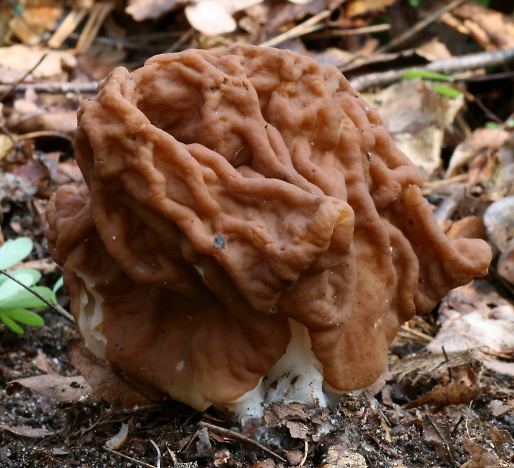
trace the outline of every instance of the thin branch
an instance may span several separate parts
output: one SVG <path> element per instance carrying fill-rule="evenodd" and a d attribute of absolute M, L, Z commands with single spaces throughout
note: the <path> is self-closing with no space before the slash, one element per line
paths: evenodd
<path fill-rule="evenodd" d="M 30 89 L 36 92 L 43 92 L 55 94 L 79 93 L 90 94 L 95 93 L 98 85 L 98 81 L 93 81 L 86 83 L 53 82 L 27 83 L 21 83 L 16 85 L 15 92 L 23 92 Z M 0 93 L 5 93 L 6 90 L 9 91 L 13 88 L 13 84 L 8 85 L 0 85 Z"/>
<path fill-rule="evenodd" d="M 40 58 L 37 63 L 26 72 L 21 78 L 14 82 L 5 90 L 0 95 L 0 102 L 1 102 L 10 95 L 12 94 L 19 84 L 23 82 L 43 61 L 47 56 L 47 54 L 43 54 Z"/>
<path fill-rule="evenodd" d="M 454 0 L 454 1 L 439 9 L 434 13 L 425 19 L 419 22 L 411 28 L 392 40 L 392 41 L 376 50 L 372 55 L 377 55 L 386 52 L 393 48 L 395 48 L 402 43 L 412 38 L 416 34 L 437 20 L 442 15 L 456 8 L 467 0 Z"/>
<path fill-rule="evenodd" d="M 445 74 L 449 75 L 456 72 L 509 64 L 514 63 L 514 49 L 507 49 L 503 50 L 498 50 L 471 54 L 434 61 L 424 66 L 400 69 L 386 72 L 380 72 L 362 75 L 350 80 L 350 84 L 358 91 L 363 91 L 373 86 L 386 86 L 401 79 L 401 78 L 406 71 L 417 70 L 426 70 Z"/>
<path fill-rule="evenodd" d="M 61 307 L 57 307 L 49 301 L 36 291 L 21 282 L 8 273 L 4 270 L 0 270 L 0 273 L 3 274 L 13 281 L 15 282 L 30 292 L 39 299 L 46 305 L 51 309 L 60 314 L 65 318 L 74 324 L 75 321 L 72 315 Z"/>
<path fill-rule="evenodd" d="M 133 462 L 149 468 L 158 468 L 153 465 L 144 462 L 128 456 L 104 446 L 103 445 L 103 449 L 116 455 L 131 461 Z"/>
<path fill-rule="evenodd" d="M 284 463 L 287 463 L 286 459 L 259 443 L 253 440 L 246 437 L 241 434 L 231 430 L 221 427 L 205 422 L 199 421 L 198 426 L 205 427 L 224 436 L 231 437 L 248 443 L 258 447 L 259 448 L 270 455 L 271 455 Z"/>
<path fill-rule="evenodd" d="M 312 27 L 321 21 L 325 19 L 330 16 L 331 12 L 330 10 L 325 10 L 313 16 L 304 22 L 273 38 L 260 44 L 261 46 L 268 47 L 272 47 L 292 38 L 300 36 L 308 32 L 312 32 Z"/>

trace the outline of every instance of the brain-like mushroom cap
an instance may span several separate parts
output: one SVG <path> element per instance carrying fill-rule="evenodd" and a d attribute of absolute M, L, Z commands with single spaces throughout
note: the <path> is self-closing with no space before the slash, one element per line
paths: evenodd
<path fill-rule="evenodd" d="M 82 103 L 75 143 L 76 157 L 89 189 L 76 193 L 63 186 L 48 205 L 48 237 L 51 254 L 65 269 L 74 314 L 88 347 L 119 369 L 196 408 L 232 401 L 254 388 L 283 353 L 290 339 L 289 318 L 307 327 L 314 354 L 322 367 L 325 384 L 339 391 L 370 386 L 386 368 L 387 348 L 400 326 L 416 311 L 427 312 L 452 288 L 485 274 L 492 254 L 481 240 L 448 240 L 441 231 L 420 191 L 421 174 L 406 156 L 397 149 L 378 115 L 358 96 L 338 70 L 291 52 L 250 46 L 208 51 L 195 50 L 157 56 L 132 73 L 117 67 L 99 87 L 96 97 Z"/>

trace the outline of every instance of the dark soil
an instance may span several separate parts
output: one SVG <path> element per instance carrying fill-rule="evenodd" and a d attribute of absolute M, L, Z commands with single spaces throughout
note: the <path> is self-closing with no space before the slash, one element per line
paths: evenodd
<path fill-rule="evenodd" d="M 121 411 L 102 401 L 65 404 L 23 388 L 8 392 L 8 381 L 44 373 L 41 369 L 61 375 L 77 375 L 67 356 L 67 341 L 76 336 L 75 330 L 63 319 L 47 312 L 45 316 L 47 327 L 29 329 L 25 335 L 19 336 L 4 329 L 0 351 L 0 411 L 2 415 L 0 429 L 0 467 L 75 467 L 87 468 L 152 466 L 171 467 L 265 467 L 286 466 L 327 467 L 337 466 L 360 467 L 457 467 L 470 460 L 465 466 L 478 467 L 512 466 L 514 451 L 508 435 L 514 433 L 514 418 L 512 410 L 495 417 L 493 401 L 506 401 L 514 389 L 512 382 L 477 371 L 479 394 L 471 403 L 447 406 L 436 413 L 428 405 L 406 410 L 401 406 L 427 391 L 437 383 L 448 384 L 448 375 L 427 375 L 413 384 L 412 375 L 400 380 L 390 379 L 375 396 L 368 394 L 347 394 L 335 408 L 310 410 L 300 405 L 278 404 L 267 410 L 265 421 L 250 420 L 243 427 L 230 417 L 212 410 L 202 414 L 176 402 Z M 117 454 L 105 448 L 105 443 L 119 431 L 122 423 L 129 423 L 129 436 Z M 324 462 L 329 450 L 339 455 L 339 465 Z M 36 438 L 16 434 L 27 427 L 36 429 Z M 240 438 L 216 428 L 225 428 L 244 435 Z M 37 432 L 42 429 L 50 431 L 44 438 Z M 476 361 L 471 367 L 481 366 Z"/>

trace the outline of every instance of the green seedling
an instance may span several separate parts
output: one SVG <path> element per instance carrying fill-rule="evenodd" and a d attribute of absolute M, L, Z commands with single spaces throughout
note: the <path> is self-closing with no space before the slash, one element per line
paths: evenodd
<path fill-rule="evenodd" d="M 426 70 L 408 70 L 403 73 L 402 78 L 403 80 L 417 78 L 433 80 L 442 81 L 446 81 L 451 82 L 455 81 L 452 76 L 446 75 L 439 73 Z"/>
<path fill-rule="evenodd" d="M 451 76 L 425 70 L 409 70 L 402 74 L 402 79 L 406 80 L 407 79 L 419 78 L 429 80 L 442 81 L 449 82 L 453 82 L 456 80 Z M 462 92 L 455 88 L 441 83 L 436 83 L 435 88 L 436 93 L 451 98 L 456 98 L 462 95 Z"/>
<path fill-rule="evenodd" d="M 41 273 L 37 270 L 25 268 L 11 271 L 9 277 L 4 274 L 0 275 L 0 321 L 18 334 L 23 334 L 25 330 L 19 325 L 40 326 L 44 325 L 44 320 L 39 314 L 28 309 L 43 309 L 47 307 L 49 302 L 54 302 L 54 293 L 47 287 L 35 285 L 41 278 Z M 33 249 L 33 241 L 25 236 L 14 240 L 9 240 L 0 247 L 0 270 L 6 270 L 27 257 Z"/>

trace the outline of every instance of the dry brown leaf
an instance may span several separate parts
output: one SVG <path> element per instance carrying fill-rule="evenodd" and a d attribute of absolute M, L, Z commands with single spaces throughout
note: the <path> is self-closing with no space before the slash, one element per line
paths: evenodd
<path fill-rule="evenodd" d="M 397 0 L 351 0 L 345 3 L 346 16 L 351 17 L 362 15 L 378 10 L 384 9 L 388 6 L 395 2 Z"/>
<path fill-rule="evenodd" d="M 512 464 L 502 461 L 494 454 L 488 451 L 482 447 L 467 439 L 463 439 L 463 445 L 465 449 L 472 457 L 472 458 L 461 466 L 461 468 L 495 468 L 508 467 L 513 468 Z"/>
<path fill-rule="evenodd" d="M 486 234 L 483 218 L 478 216 L 468 216 L 457 221 L 452 222 L 447 230 L 445 230 L 445 233 L 449 239 L 470 238 L 477 238 L 485 240 Z"/>
<path fill-rule="evenodd" d="M 437 385 L 419 398 L 408 403 L 405 407 L 407 409 L 418 407 L 422 405 L 428 404 L 433 406 L 434 411 L 438 411 L 449 405 L 467 404 L 474 400 L 483 390 L 476 382 L 476 375 L 470 366 L 463 366 L 452 368 L 453 380 L 447 385 Z"/>
<path fill-rule="evenodd" d="M 308 433 L 309 431 L 307 427 L 303 424 L 299 422 L 295 421 L 287 421 L 286 426 L 289 430 L 290 434 L 292 438 L 301 439 L 307 439 Z"/>
<path fill-rule="evenodd" d="M 8 395 L 12 394 L 23 387 L 46 397 L 53 398 L 61 402 L 68 403 L 75 403 L 79 401 L 92 401 L 92 389 L 82 376 L 66 377 L 53 374 L 47 374 L 14 380 L 8 383 L 7 388 Z"/>
<path fill-rule="evenodd" d="M 462 166 L 466 164 L 476 156 L 482 152 L 486 151 L 490 153 L 498 150 L 506 143 L 510 136 L 508 132 L 502 129 L 480 128 L 475 131 L 461 143 L 457 146 L 450 160 L 445 176 L 447 178 L 454 176 Z"/>
<path fill-rule="evenodd" d="M 282 403 L 273 403 L 264 409 L 264 417 L 268 427 L 277 427 L 285 425 L 286 421 L 290 419 L 305 421 L 311 418 L 310 417 L 306 410 L 306 405 L 298 403 Z"/>
<path fill-rule="evenodd" d="M 231 32 L 235 30 L 237 25 L 232 15 L 237 12 L 258 4 L 263 0 L 199 0 L 189 4 L 185 9 L 185 13 L 188 20 L 192 27 L 204 34 L 209 35 L 217 35 Z"/>
<path fill-rule="evenodd" d="M 80 339 L 73 339 L 68 342 L 68 346 L 70 358 L 74 365 L 81 373 L 92 388 L 95 393 L 108 402 L 123 408 L 128 408 L 136 406 L 143 406 L 163 401 L 166 396 L 156 390 L 147 386 L 111 369 L 105 361 L 98 358 L 91 353 Z"/>
<path fill-rule="evenodd" d="M 486 50 L 505 49 L 514 47 L 514 22 L 512 18 L 497 11 L 482 6 L 475 2 L 467 2 L 462 5 L 452 10 L 451 14 L 455 17 L 464 22 L 473 38 Z"/>
<path fill-rule="evenodd" d="M 21 78 L 24 74 L 32 69 L 45 54 L 46 56 L 38 66 L 33 70 L 29 76 L 32 79 L 37 79 L 53 77 L 59 75 L 67 70 L 74 69 L 76 65 L 76 59 L 71 53 L 63 51 L 57 51 L 48 49 L 28 47 L 24 45 L 18 44 L 8 47 L 0 48 L 0 67 L 17 73 L 18 78 Z"/>
<path fill-rule="evenodd" d="M 328 449 L 326 458 L 320 468 L 367 468 L 366 459 L 361 454 L 354 452 L 350 452 L 339 445 L 333 445 Z"/>
<path fill-rule="evenodd" d="M 157 18 L 162 15 L 172 10 L 176 7 L 188 3 L 188 0 L 129 0 L 128 5 L 125 10 L 135 21 L 144 21 L 144 20 Z"/>
<path fill-rule="evenodd" d="M 433 443 L 436 454 L 442 461 L 451 464 L 451 466 L 455 466 L 453 455 L 453 445 L 448 425 L 444 422 L 440 421 L 429 415 L 425 415 L 423 418 L 423 435 L 424 439 Z"/>
<path fill-rule="evenodd" d="M 441 165 L 441 151 L 445 128 L 452 123 L 457 113 L 463 105 L 463 98 L 452 99 L 441 95 L 436 92 L 433 84 L 417 79 L 411 79 L 391 86 L 378 93 L 372 95 L 362 94 L 381 116 L 398 147 L 420 168 L 425 178 L 430 177 Z M 402 106 L 397 105 L 401 102 Z"/>
<path fill-rule="evenodd" d="M 49 430 L 44 428 L 33 428 L 25 426 L 11 426 L 7 424 L 0 423 L 0 429 L 3 429 L 17 435 L 32 438 L 41 438 L 50 436 L 55 435 L 55 432 Z"/>

